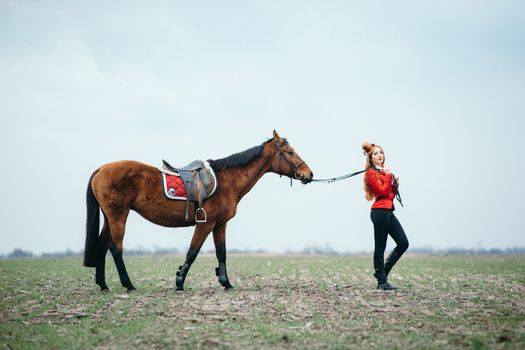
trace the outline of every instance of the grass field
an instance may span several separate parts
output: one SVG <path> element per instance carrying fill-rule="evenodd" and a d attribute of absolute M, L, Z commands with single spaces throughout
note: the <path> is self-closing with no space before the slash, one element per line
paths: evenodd
<path fill-rule="evenodd" d="M 80 259 L 0 260 L 0 347 L 5 349 L 80 348 L 203 348 L 246 349 L 274 348 L 319 349 L 354 348 L 442 349 L 448 348 L 493 349 L 525 349 L 525 257 L 443 257 L 409 256 L 403 258 L 393 272 L 390 279 L 400 290 L 396 292 L 377 292 L 371 272 L 371 257 L 229 256 L 228 270 L 234 290 L 224 291 L 214 276 L 215 256 L 199 256 L 189 273 L 184 292 L 175 292 L 175 272 L 183 257 L 168 256 L 164 257 L 126 257 L 130 278 L 138 290 L 128 295 L 120 285 L 112 259 L 108 257 L 108 285 L 112 291 L 101 294 L 94 283 L 93 270 L 82 267 Z"/>

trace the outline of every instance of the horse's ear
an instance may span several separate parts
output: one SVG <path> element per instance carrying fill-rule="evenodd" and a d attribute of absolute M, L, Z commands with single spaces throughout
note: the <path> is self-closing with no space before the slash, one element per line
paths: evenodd
<path fill-rule="evenodd" d="M 275 129 L 274 131 L 273 129 L 273 136 L 276 141 L 281 141 L 281 137 L 280 136 Z"/>

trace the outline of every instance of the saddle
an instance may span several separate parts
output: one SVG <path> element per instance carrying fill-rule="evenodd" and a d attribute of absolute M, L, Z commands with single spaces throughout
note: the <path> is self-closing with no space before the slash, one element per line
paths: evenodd
<path fill-rule="evenodd" d="M 163 165 L 161 170 L 165 170 L 171 173 L 177 174 L 182 178 L 187 195 L 186 202 L 185 219 L 188 219 L 189 202 L 192 201 L 196 203 L 197 207 L 195 214 L 195 223 L 207 222 L 207 215 L 205 210 L 202 206 L 203 201 L 213 195 L 217 187 L 217 180 L 213 170 L 207 161 L 200 160 L 196 160 L 183 167 L 177 168 L 170 165 L 167 161 L 163 160 Z M 202 212 L 203 218 L 199 219 L 199 213 Z"/>

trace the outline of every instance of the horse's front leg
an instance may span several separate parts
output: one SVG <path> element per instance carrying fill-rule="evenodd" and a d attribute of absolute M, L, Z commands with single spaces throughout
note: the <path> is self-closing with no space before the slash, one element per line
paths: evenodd
<path fill-rule="evenodd" d="M 188 251 L 186 256 L 186 260 L 184 264 L 180 266 L 176 274 L 176 290 L 184 290 L 184 283 L 188 272 L 191 266 L 195 260 L 204 242 L 211 231 L 214 224 L 207 223 L 203 223 L 196 226 L 192 240 Z"/>
<path fill-rule="evenodd" d="M 233 288 L 229 281 L 227 274 L 226 263 L 226 248 L 225 243 L 226 223 L 215 226 L 213 230 L 213 235 L 216 252 L 217 257 L 219 266 L 216 269 L 216 275 L 218 276 L 218 280 L 221 285 L 227 289 Z"/>

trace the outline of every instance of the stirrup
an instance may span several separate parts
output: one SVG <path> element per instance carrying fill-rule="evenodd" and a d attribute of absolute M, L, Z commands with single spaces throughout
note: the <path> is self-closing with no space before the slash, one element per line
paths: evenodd
<path fill-rule="evenodd" d="M 204 208 L 201 207 L 197 209 L 195 213 L 195 222 L 198 223 L 205 223 L 207 222 L 207 218 L 206 211 L 205 212 Z M 203 220 L 199 220 L 198 217 L 199 210 L 200 211 L 202 211 L 204 215 L 204 219 Z"/>

